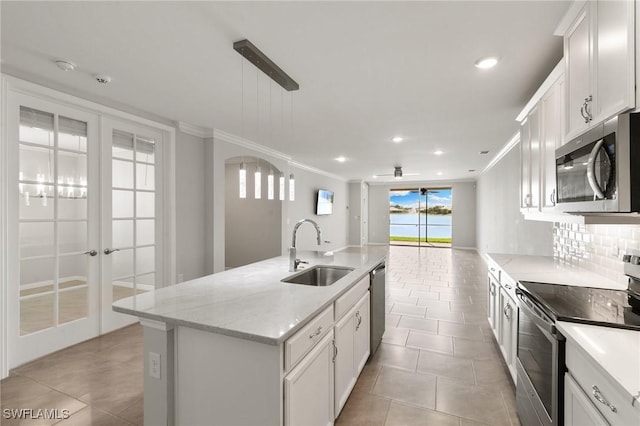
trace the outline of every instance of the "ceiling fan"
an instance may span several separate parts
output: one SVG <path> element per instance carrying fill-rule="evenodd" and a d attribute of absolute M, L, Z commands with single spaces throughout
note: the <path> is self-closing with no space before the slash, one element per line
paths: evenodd
<path fill-rule="evenodd" d="M 421 174 L 419 173 L 404 173 L 401 166 L 394 166 L 394 171 L 393 173 L 383 174 L 377 174 L 373 176 L 376 177 L 394 177 L 394 179 L 401 179 L 405 176 L 417 176 Z"/>

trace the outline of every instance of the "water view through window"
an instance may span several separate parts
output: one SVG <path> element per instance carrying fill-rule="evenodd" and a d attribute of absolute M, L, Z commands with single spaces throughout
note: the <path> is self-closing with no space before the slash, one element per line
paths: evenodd
<path fill-rule="evenodd" d="M 440 188 L 436 189 L 418 188 L 416 189 L 390 190 L 389 195 L 390 221 L 390 244 L 399 245 L 432 246 L 450 247 L 452 239 L 452 188 Z"/>

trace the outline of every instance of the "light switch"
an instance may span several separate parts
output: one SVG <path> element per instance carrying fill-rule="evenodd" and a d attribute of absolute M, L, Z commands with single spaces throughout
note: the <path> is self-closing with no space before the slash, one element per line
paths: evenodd
<path fill-rule="evenodd" d="M 159 379 L 161 378 L 161 358 L 159 353 L 149 352 L 149 375 L 154 378 Z"/>

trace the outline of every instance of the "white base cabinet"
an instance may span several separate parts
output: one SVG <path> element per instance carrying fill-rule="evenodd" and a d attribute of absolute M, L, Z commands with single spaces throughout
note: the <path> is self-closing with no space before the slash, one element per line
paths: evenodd
<path fill-rule="evenodd" d="M 333 402 L 334 390 L 334 359 L 335 347 L 333 342 L 334 334 L 330 331 L 312 350 L 284 379 L 284 424 L 293 426 L 298 425 L 320 425 L 324 426 L 333 424 L 334 418 Z"/>
<path fill-rule="evenodd" d="M 370 351 L 370 344 L 369 327 L 370 323 L 369 304 L 370 297 L 368 291 L 351 310 L 341 319 L 337 322 L 334 328 L 336 352 L 335 365 L 335 418 L 339 415 L 351 392 L 368 358 Z"/>
<path fill-rule="evenodd" d="M 590 401 L 579 386 L 573 379 L 569 373 L 566 372 L 564 382 L 564 422 L 565 426 L 608 426 L 607 422 Z"/>

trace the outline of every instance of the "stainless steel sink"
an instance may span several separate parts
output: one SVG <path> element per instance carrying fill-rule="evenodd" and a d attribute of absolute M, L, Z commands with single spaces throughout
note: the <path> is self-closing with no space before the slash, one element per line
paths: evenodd
<path fill-rule="evenodd" d="M 282 282 L 306 285 L 315 286 L 327 286 L 331 285 L 355 269 L 354 268 L 334 266 L 325 266 L 317 265 L 281 280 Z"/>

